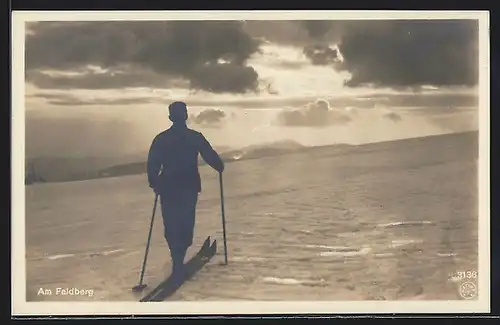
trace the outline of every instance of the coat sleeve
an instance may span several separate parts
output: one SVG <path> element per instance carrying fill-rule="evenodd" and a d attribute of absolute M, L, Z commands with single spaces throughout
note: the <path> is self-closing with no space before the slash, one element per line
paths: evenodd
<path fill-rule="evenodd" d="M 149 186 L 152 188 L 155 188 L 162 165 L 161 166 L 160 152 L 160 148 L 159 144 L 158 137 L 155 137 L 150 147 L 148 155 L 147 164 L 147 174 Z"/>
<path fill-rule="evenodd" d="M 200 154 L 204 161 L 208 164 L 214 169 L 219 172 L 222 172 L 224 169 L 224 163 L 217 152 L 213 148 L 209 142 L 204 136 L 203 134 L 199 133 L 198 141 L 199 145 L 199 150 Z"/>

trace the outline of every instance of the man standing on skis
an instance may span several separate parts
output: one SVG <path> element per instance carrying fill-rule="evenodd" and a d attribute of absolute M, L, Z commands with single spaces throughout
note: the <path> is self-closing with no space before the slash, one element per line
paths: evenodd
<path fill-rule="evenodd" d="M 169 117 L 173 124 L 170 128 L 158 134 L 153 140 L 149 151 L 147 165 L 147 173 L 149 185 L 160 198 L 160 203 L 164 226 L 164 235 L 170 250 L 173 266 L 172 275 L 181 278 L 184 274 L 184 259 L 188 248 L 192 245 L 194 232 L 196 208 L 198 196 L 201 191 L 201 180 L 198 168 L 198 154 L 200 154 L 204 161 L 221 174 L 224 169 L 224 164 L 220 157 L 202 134 L 187 127 L 186 123 L 188 118 L 187 107 L 184 102 L 175 102 L 169 105 Z"/>

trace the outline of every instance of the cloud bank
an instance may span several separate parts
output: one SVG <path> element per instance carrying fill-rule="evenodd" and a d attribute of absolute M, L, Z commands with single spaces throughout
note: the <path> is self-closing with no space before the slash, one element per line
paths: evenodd
<path fill-rule="evenodd" d="M 285 110 L 281 110 L 277 115 L 275 121 L 277 125 L 288 127 L 302 127 L 317 128 L 328 127 L 338 125 L 347 125 L 359 118 L 363 119 L 367 118 L 371 118 L 374 123 L 376 123 L 376 118 L 382 119 L 394 122 L 400 122 L 402 118 L 401 114 L 387 108 L 382 108 L 362 109 L 350 106 L 346 106 L 338 108 L 332 107 L 329 101 L 324 99 L 319 99 L 314 102 L 306 104 L 301 109 Z"/>
<path fill-rule="evenodd" d="M 257 90 L 258 74 L 245 63 L 253 53 L 257 53 L 259 43 L 244 30 L 241 21 L 192 21 L 144 22 L 135 21 L 119 22 L 103 21 L 101 22 L 60 22 L 56 23 L 42 22 L 32 25 L 26 41 L 26 59 L 27 79 L 40 88 L 85 86 L 96 88 L 138 86 L 144 87 L 165 86 L 172 79 L 186 79 L 193 90 L 205 90 L 217 93 L 241 93 Z M 77 77 L 73 83 L 67 83 L 69 78 L 54 77 L 41 71 L 52 70 L 84 70 L 90 65 L 97 66 L 105 70 L 107 74 L 99 76 L 97 82 L 94 74 L 88 72 Z"/>
<path fill-rule="evenodd" d="M 30 24 L 26 42 L 26 75 L 28 80 L 40 88 L 75 88 L 98 89 L 132 87 L 172 87 L 172 83 L 185 81 L 184 87 L 216 93 L 241 93 L 258 91 L 259 73 L 247 63 L 250 58 L 259 53 L 261 44 L 269 42 L 296 46 L 303 49 L 303 53 L 313 65 L 327 65 L 339 71 L 348 71 L 352 76 L 345 84 L 350 87 L 415 88 L 427 85 L 442 86 L 475 86 L 478 80 L 478 22 L 473 20 L 420 20 L 348 21 L 161 21 L 42 22 Z M 80 71 L 78 75 L 56 76 L 48 72 L 53 71 Z M 291 62 L 284 62 L 282 67 L 301 68 Z M 97 73 L 88 66 L 98 66 L 103 70 Z"/>
<path fill-rule="evenodd" d="M 443 86 L 475 86 L 478 81 L 478 22 L 473 20 L 396 20 L 394 21 L 334 21 L 330 22 L 320 21 L 310 22 L 303 25 L 310 35 L 312 40 L 323 43 L 323 51 L 333 57 L 333 50 L 328 52 L 328 42 L 335 42 L 338 46 L 343 60 L 341 64 L 333 60 L 323 60 L 322 64 L 329 64 L 336 63 L 335 68 L 344 71 L 350 72 L 352 76 L 346 85 L 352 87 L 368 86 L 379 87 L 406 88 L 417 87 L 426 85 Z M 319 63 L 313 56 L 309 58 L 314 62 Z M 336 31 L 329 34 L 332 29 Z"/>
<path fill-rule="evenodd" d="M 272 42 L 300 47 L 312 63 L 318 65 L 328 65 L 340 71 L 348 71 L 352 78 L 345 84 L 350 87 L 415 88 L 426 85 L 445 86 L 473 86 L 478 84 L 478 22 L 474 20 L 393 20 L 379 21 L 333 20 L 331 21 L 291 21 L 269 22 L 247 23 L 246 28 L 250 34 L 263 37 Z M 334 46 L 338 46 L 339 52 L 335 53 Z M 343 58 L 339 65 L 339 56 Z"/>
<path fill-rule="evenodd" d="M 347 28 L 342 31 L 339 47 L 340 51 L 345 59 L 340 67 L 350 72 L 353 76 L 346 84 L 351 87 L 366 86 L 399 88 L 404 87 L 413 87 L 425 85 L 444 86 L 475 86 L 478 81 L 478 22 L 473 20 L 439 21 L 434 20 L 408 21 L 393 21 L 350 22 Z"/>

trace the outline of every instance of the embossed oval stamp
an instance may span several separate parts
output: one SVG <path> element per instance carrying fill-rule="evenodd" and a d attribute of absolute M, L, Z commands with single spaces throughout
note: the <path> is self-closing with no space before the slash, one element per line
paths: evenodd
<path fill-rule="evenodd" d="M 477 285 L 472 282 L 467 281 L 467 282 L 462 283 L 459 288 L 459 295 L 464 299 L 472 299 L 476 297 L 477 295 Z"/>

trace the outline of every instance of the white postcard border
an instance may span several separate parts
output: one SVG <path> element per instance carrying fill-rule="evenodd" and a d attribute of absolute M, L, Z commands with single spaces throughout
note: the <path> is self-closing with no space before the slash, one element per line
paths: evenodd
<path fill-rule="evenodd" d="M 204 314 L 208 315 L 221 314 L 297 314 L 394 313 L 456 313 L 489 312 L 490 304 L 490 208 L 489 167 L 490 128 L 489 112 L 490 108 L 489 51 L 489 12 L 485 11 L 219 11 L 178 11 L 174 12 L 158 11 L 88 11 L 84 12 L 72 11 L 14 11 L 12 15 L 12 161 L 12 189 L 11 238 L 12 301 L 11 310 L 13 315 L 129 315 L 154 314 L 158 315 L 179 314 Z M 479 224 L 478 260 L 479 266 L 479 300 L 449 301 L 333 301 L 262 302 L 258 301 L 246 302 L 221 301 L 217 302 L 173 302 L 151 303 L 129 302 L 26 302 L 25 219 L 24 151 L 25 147 L 24 72 L 24 57 L 25 21 L 84 21 L 111 20 L 208 20 L 212 19 L 227 20 L 252 20 L 355 19 L 380 20 L 403 19 L 478 19 L 480 27 L 479 55 L 480 59 L 479 68 L 480 79 L 479 86 Z"/>

